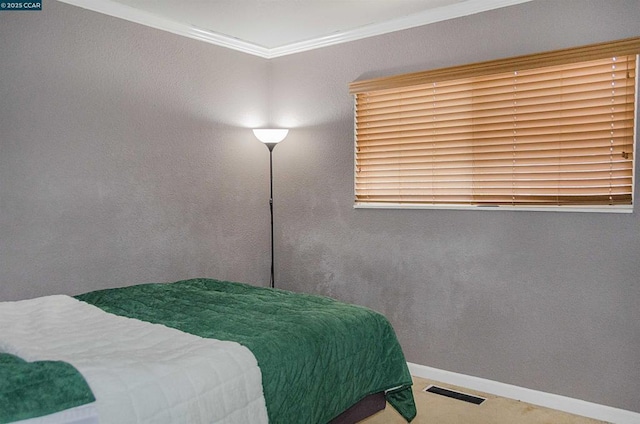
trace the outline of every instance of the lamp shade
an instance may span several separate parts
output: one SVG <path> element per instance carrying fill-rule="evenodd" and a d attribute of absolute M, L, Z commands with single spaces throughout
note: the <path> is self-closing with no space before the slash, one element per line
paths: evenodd
<path fill-rule="evenodd" d="M 273 144 L 278 143 L 284 139 L 287 135 L 289 130 L 287 129 L 253 129 L 254 135 L 262 142 L 266 144 L 273 143 Z"/>

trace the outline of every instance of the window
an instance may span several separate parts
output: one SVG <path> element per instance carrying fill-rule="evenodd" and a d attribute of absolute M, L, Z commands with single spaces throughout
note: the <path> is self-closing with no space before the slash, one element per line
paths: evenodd
<path fill-rule="evenodd" d="M 509 207 L 533 209 L 631 211 L 633 200 L 635 118 L 637 54 L 640 50 L 640 37 L 573 49 L 352 83 L 349 90 L 355 95 L 355 200 L 358 207 Z"/>

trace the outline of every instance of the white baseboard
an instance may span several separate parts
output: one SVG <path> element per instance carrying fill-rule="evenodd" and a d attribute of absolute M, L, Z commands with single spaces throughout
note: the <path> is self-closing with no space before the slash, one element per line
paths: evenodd
<path fill-rule="evenodd" d="M 541 406 L 615 424 L 640 424 L 640 413 L 630 411 L 607 406 L 572 398 L 525 388 L 481 378 L 447 371 L 412 363 L 408 363 L 409 370 L 413 376 L 429 379 L 444 383 L 474 390 L 507 398 L 514 399 Z"/>

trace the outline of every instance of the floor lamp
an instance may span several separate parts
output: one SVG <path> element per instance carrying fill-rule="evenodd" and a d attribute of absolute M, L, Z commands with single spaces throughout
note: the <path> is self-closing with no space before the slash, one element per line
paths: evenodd
<path fill-rule="evenodd" d="M 274 270 L 274 238 L 273 215 L 273 175 L 272 154 L 274 147 L 286 137 L 288 133 L 288 129 L 253 129 L 254 134 L 260 141 L 266 145 L 269 150 L 270 178 L 270 195 L 269 202 L 271 221 L 270 220 L 271 238 L 271 261 L 270 284 L 271 289 L 275 287 Z"/>

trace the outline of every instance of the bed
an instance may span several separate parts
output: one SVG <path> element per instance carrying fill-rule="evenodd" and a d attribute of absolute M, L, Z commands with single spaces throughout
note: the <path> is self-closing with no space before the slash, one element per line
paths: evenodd
<path fill-rule="evenodd" d="M 74 316 L 88 317 L 95 312 L 103 319 L 118 320 L 115 324 L 100 324 L 99 331 L 87 331 L 86 338 L 98 338 L 88 344 L 97 345 L 129 335 L 132 339 L 122 339 L 123 346 L 135 346 L 133 355 L 143 364 L 126 371 L 124 378 L 155 361 L 174 364 L 184 362 L 182 345 L 194 345 L 195 359 L 187 358 L 197 365 L 187 371 L 180 390 L 173 390 L 179 401 L 165 401 L 164 410 L 187 402 L 201 392 L 207 392 L 209 397 L 203 401 L 204 409 L 229 409 L 229 404 L 241 400 L 242 405 L 233 406 L 221 420 L 202 418 L 206 412 L 199 411 L 196 419 L 183 419 L 184 422 L 243 422 L 296 423 L 353 423 L 382 408 L 387 401 L 409 422 L 417 415 L 411 389 L 412 381 L 401 349 L 391 326 L 383 316 L 367 308 L 342 303 L 329 298 L 210 279 L 193 279 L 170 283 L 155 283 L 95 291 L 71 298 L 56 297 L 56 301 L 82 310 L 72 312 L 71 321 L 88 321 Z M 64 355 L 45 358 L 40 354 L 31 355 L 15 341 L 3 343 L 4 333 L 0 335 L 0 350 L 33 362 L 44 359 L 66 360 Z M 96 400 L 85 405 L 95 404 L 101 422 L 117 422 L 110 415 L 126 412 L 126 408 L 104 409 L 100 401 L 111 397 L 93 389 Z M 145 399 L 155 391 L 168 398 L 165 387 L 154 381 L 141 392 Z M 118 322 L 143 326 L 144 330 L 106 332 Z M 194 380 L 219 380 L 212 389 L 192 387 Z M 150 328 L 164 332 L 150 343 L 141 334 Z M 68 360 L 83 375 L 92 373 L 82 361 Z M 175 351 L 176 360 L 168 361 L 163 343 Z M 74 344 L 76 350 L 86 350 L 87 341 Z M 166 422 L 177 422 L 173 412 L 162 412 L 169 414 Z M 0 326 L 2 322 L 2 307 L 16 302 L 1 302 L 0 307 Z M 119 355 L 124 347 L 108 347 Z M 84 355 L 92 359 L 101 353 L 88 352 Z M 120 366 L 109 362 L 106 367 L 109 371 Z M 218 355 L 222 358 L 202 360 L 207 355 Z M 199 367 L 210 367 L 209 374 L 199 371 Z M 92 390 L 95 376 L 86 379 Z M 240 365 L 236 359 L 245 356 L 247 360 Z M 182 380 L 172 376 L 169 385 Z M 232 353 L 220 353 L 222 345 Z M 158 417 L 151 409 L 147 417 Z M 137 351 L 137 345 L 142 345 L 144 354 Z M 228 386 L 229 377 L 236 386 Z M 75 338 L 82 330 L 74 329 Z M 235 367 L 242 371 L 229 371 Z"/>

